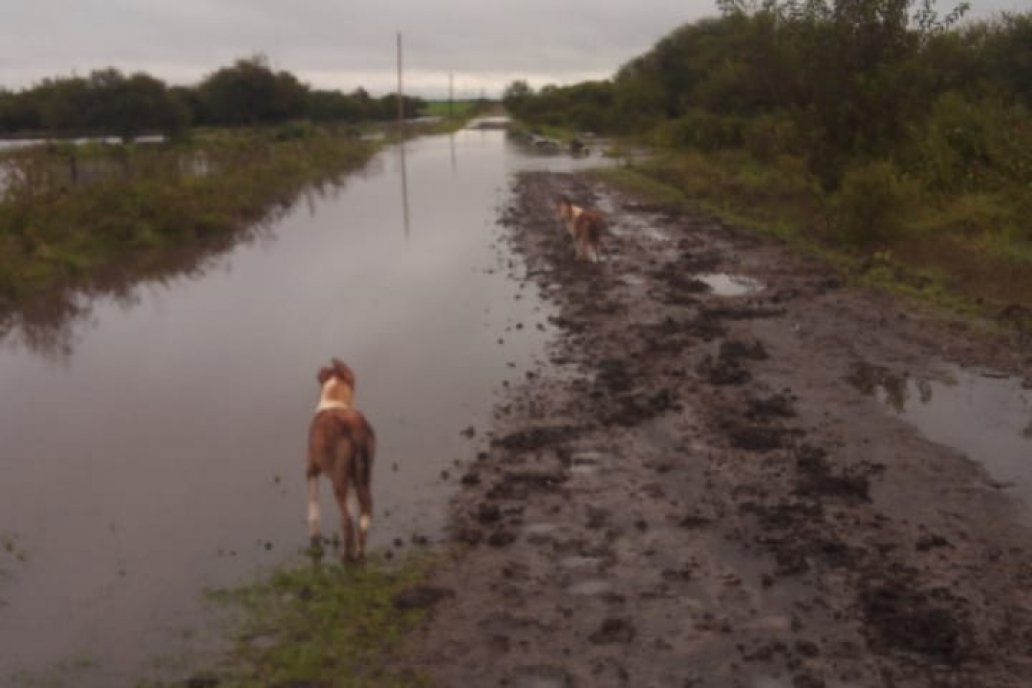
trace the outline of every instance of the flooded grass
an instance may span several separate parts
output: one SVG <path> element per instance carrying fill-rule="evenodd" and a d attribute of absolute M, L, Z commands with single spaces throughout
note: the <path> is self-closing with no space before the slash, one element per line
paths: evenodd
<path fill-rule="evenodd" d="M 87 286 L 97 273 L 118 265 L 145 268 L 155 262 L 155 256 L 171 250 L 180 251 L 224 235 L 237 233 L 291 205 L 300 192 L 311 184 L 325 184 L 368 160 L 378 147 L 346 132 L 308 127 L 301 129 L 203 133 L 184 143 L 145 145 L 39 146 L 5 154 L 4 186 L 0 190 L 0 316 L 37 296 L 68 285 Z"/>
<path fill-rule="evenodd" d="M 239 688 L 254 686 L 429 686 L 425 679 L 407 670 L 399 671 L 390 666 L 390 656 L 406 632 L 417 626 L 426 609 L 403 603 L 400 595 L 420 584 L 431 561 L 429 557 L 414 556 L 397 566 L 376 558 L 363 566 L 344 566 L 307 563 L 281 568 L 252 584 L 209 592 L 210 600 L 239 617 L 232 649 L 214 667 L 192 674 L 183 685 L 200 685 Z M 155 687 L 169 684 L 144 684 Z"/>

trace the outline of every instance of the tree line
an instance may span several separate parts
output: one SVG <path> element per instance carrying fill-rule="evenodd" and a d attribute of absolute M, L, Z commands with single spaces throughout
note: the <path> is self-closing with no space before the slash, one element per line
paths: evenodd
<path fill-rule="evenodd" d="M 274 71 L 263 56 L 254 56 L 217 70 L 194 86 L 171 86 L 145 73 L 126 74 L 113 68 L 94 71 L 84 78 L 78 76 L 49 78 L 31 87 L 18 91 L 0 89 L 0 134 L 41 133 L 52 135 L 112 134 L 128 139 L 144 133 L 161 133 L 176 137 L 193 126 L 245 126 L 280 123 L 295 120 L 344 123 L 389 120 L 397 117 L 397 101 L 395 93 L 376 98 L 360 87 L 351 93 L 311 88 L 286 71 Z M 421 98 L 405 97 L 403 103 L 405 117 L 415 116 L 427 105 Z"/>
<path fill-rule="evenodd" d="M 660 40 L 650 51 L 625 63 L 611 79 L 533 89 L 524 81 L 512 82 L 502 100 L 511 114 L 532 124 L 561 126 L 617 134 L 649 132 L 657 143 L 706 150 L 743 147 L 762 158 L 786 153 L 801 156 L 825 189 L 838 189 L 848 169 L 867 161 L 887 161 L 897 169 L 914 173 L 943 191 L 1002 183 L 1028 184 L 1032 169 L 1032 12 L 1002 15 L 987 21 L 961 22 L 966 3 L 940 16 L 931 0 L 718 0 L 719 15 L 681 26 Z"/>

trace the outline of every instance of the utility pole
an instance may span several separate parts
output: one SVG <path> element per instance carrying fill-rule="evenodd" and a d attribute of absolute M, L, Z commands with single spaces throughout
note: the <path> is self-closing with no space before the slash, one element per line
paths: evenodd
<path fill-rule="evenodd" d="M 453 118 L 453 74 L 451 71 L 449 74 L 449 106 L 448 111 L 449 115 L 449 119 Z"/>
<path fill-rule="evenodd" d="M 403 93 L 402 70 L 402 35 L 400 31 L 397 34 L 397 83 L 398 81 L 397 92 L 398 119 L 399 133 L 404 125 L 404 110 Z"/>

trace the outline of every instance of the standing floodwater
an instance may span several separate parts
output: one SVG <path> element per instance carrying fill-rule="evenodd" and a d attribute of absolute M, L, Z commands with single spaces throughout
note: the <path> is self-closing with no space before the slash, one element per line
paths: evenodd
<path fill-rule="evenodd" d="M 74 323 L 63 352 L 33 350 L 17 332 L 9 333 L 0 355 L 0 684 L 122 685 L 147 672 L 146 658 L 174 650 L 184 632 L 203 623 L 202 593 L 291 559 L 305 543 L 304 442 L 318 390 L 314 374 L 332 355 L 343 358 L 357 373 L 356 399 L 378 430 L 380 441 L 374 476 L 375 512 L 370 544 L 374 551 L 417 533 L 434 539 L 443 528 L 450 483 L 441 475 L 471 451 L 464 429 L 485 429 L 498 383 L 522 375 L 544 356 L 549 311 L 537 294 L 507 277 L 521 266 L 503 250 L 496 219 L 514 171 L 532 166 L 564 170 L 599 161 L 527 156 L 509 144 L 502 131 L 463 131 L 455 135 L 424 138 L 384 152 L 340 189 L 307 199 L 248 243 L 240 245 L 193 274 L 92 303 L 89 316 Z M 327 525 L 335 524 L 332 500 L 324 484 L 321 497 Z"/>

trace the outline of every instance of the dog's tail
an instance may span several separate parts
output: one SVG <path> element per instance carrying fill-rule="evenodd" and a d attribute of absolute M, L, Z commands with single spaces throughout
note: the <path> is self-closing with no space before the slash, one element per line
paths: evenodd
<path fill-rule="evenodd" d="M 360 484 L 367 485 L 371 484 L 372 467 L 376 449 L 376 437 L 371 425 L 363 418 L 362 440 L 356 443 L 355 459 L 353 463 L 353 479 Z"/>

